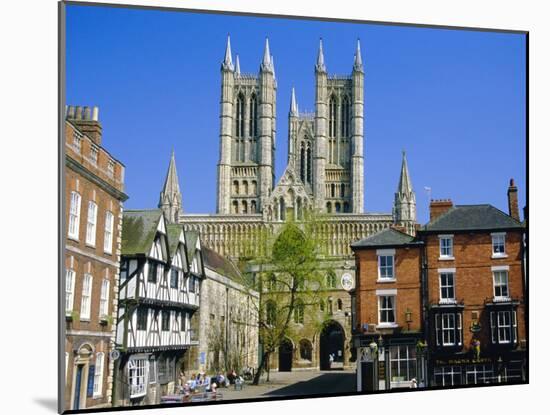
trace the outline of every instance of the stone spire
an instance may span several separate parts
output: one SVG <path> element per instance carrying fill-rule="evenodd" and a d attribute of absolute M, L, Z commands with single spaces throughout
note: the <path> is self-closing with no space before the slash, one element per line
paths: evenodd
<path fill-rule="evenodd" d="M 357 39 L 357 45 L 354 59 L 354 63 L 353 70 L 363 72 L 363 67 L 361 54 L 360 45 L 360 41 L 361 40 Z"/>
<path fill-rule="evenodd" d="M 160 194 L 160 198 L 158 207 L 163 210 L 167 219 L 168 223 L 177 223 L 179 214 L 183 213 L 182 204 L 182 200 L 176 168 L 175 157 L 173 149 L 170 162 L 163 189 Z"/>
<path fill-rule="evenodd" d="M 320 38 L 319 43 L 319 48 L 316 66 L 316 71 L 321 72 L 326 72 L 326 68 L 324 58 L 323 47 L 322 42 L 322 38 Z"/>
<path fill-rule="evenodd" d="M 290 115 L 293 116 L 298 116 L 298 108 L 296 100 L 295 91 L 294 86 L 292 89 L 291 96 Z"/>
<path fill-rule="evenodd" d="M 264 54 L 261 66 L 261 70 L 264 71 L 269 71 L 273 73 L 273 68 L 270 51 L 268 38 L 266 37 L 265 43 Z"/>
<path fill-rule="evenodd" d="M 234 67 L 233 68 L 231 48 L 230 39 L 230 37 L 228 33 L 227 40 L 226 49 L 223 63 L 222 64 L 223 69 L 233 71 Z"/>
<path fill-rule="evenodd" d="M 239 56 L 237 53 L 236 58 L 235 71 L 236 75 L 240 76 L 240 67 Z"/>
<path fill-rule="evenodd" d="M 275 81 L 276 79 L 275 69 L 274 62 L 274 58 L 272 54 L 271 56 L 271 65 L 273 73 L 273 77 Z"/>
<path fill-rule="evenodd" d="M 394 209 L 394 221 L 399 223 L 402 222 L 409 222 L 411 223 L 416 222 L 416 205 L 415 194 L 412 187 L 412 183 L 410 178 L 405 151 L 403 151 L 401 171 L 397 191 L 395 194 Z"/>

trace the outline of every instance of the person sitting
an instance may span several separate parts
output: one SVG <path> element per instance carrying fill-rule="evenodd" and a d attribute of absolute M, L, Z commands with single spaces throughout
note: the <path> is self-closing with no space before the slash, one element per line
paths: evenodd
<path fill-rule="evenodd" d="M 197 375 L 193 374 L 188 382 L 191 392 L 192 392 L 196 389 L 197 385 L 196 376 Z"/>
<path fill-rule="evenodd" d="M 225 385 L 225 376 L 220 372 L 217 376 L 217 382 L 220 387 L 224 387 Z"/>
<path fill-rule="evenodd" d="M 202 379 L 202 384 L 205 388 L 205 391 L 210 391 L 211 387 L 211 381 L 210 377 L 206 376 L 203 376 Z"/>

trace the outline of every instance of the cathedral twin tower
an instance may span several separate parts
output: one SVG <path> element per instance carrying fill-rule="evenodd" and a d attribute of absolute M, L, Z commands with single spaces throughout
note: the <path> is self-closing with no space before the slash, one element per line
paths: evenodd
<path fill-rule="evenodd" d="M 288 164 L 282 179 L 287 186 L 285 191 L 292 194 L 291 200 L 287 195 L 274 197 L 275 180 L 274 169 L 276 127 L 276 96 L 277 84 L 273 57 L 266 38 L 264 54 L 258 75 L 241 73 L 238 54 L 233 64 L 230 41 L 228 36 L 225 56 L 221 66 L 222 82 L 220 124 L 220 156 L 218 168 L 217 213 L 242 215 L 261 213 L 281 218 L 285 210 L 298 203 L 300 207 L 312 207 L 328 213 L 363 213 L 364 188 L 363 175 L 364 170 L 363 141 L 364 74 L 359 41 L 358 40 L 351 76 L 328 75 L 321 40 L 315 69 L 315 114 L 299 113 L 293 88 L 289 113 Z M 288 189 L 289 181 L 293 184 Z"/>

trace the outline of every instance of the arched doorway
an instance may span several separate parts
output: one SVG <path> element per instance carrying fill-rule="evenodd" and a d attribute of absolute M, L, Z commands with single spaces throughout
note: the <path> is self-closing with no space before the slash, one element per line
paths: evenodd
<path fill-rule="evenodd" d="M 320 337 L 320 370 L 343 369 L 344 359 L 344 344 L 345 336 L 344 331 L 341 325 L 335 321 L 329 321 L 322 330 Z M 331 365 L 330 359 L 331 354 L 332 355 L 333 361 Z"/>
<path fill-rule="evenodd" d="M 292 342 L 286 337 L 282 342 L 279 347 L 279 371 L 292 371 L 293 347 Z"/>

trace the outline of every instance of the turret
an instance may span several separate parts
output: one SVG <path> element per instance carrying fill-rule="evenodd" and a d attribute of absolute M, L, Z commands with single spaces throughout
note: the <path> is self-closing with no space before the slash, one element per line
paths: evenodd
<path fill-rule="evenodd" d="M 178 223 L 179 214 L 183 213 L 182 202 L 182 198 L 179 186 L 179 182 L 177 174 L 174 151 L 172 151 L 171 159 L 163 188 L 161 192 L 158 207 L 163 210 L 168 223 Z"/>
<path fill-rule="evenodd" d="M 233 125 L 233 99 L 235 79 L 234 69 L 232 61 L 230 38 L 228 34 L 224 59 L 221 65 L 222 82 L 220 106 L 220 157 L 218 167 L 218 176 L 217 213 L 226 214 L 230 212 L 230 196 L 229 192 L 230 184 L 231 156 L 231 144 Z"/>
<path fill-rule="evenodd" d="M 296 143 L 297 127 L 297 122 L 299 113 L 295 94 L 295 90 L 293 86 L 291 93 L 291 99 L 290 103 L 288 129 L 289 127 L 288 136 L 288 162 L 294 162 L 294 158 L 296 150 L 295 147 Z"/>
<path fill-rule="evenodd" d="M 320 211 L 325 211 L 325 177 L 326 155 L 327 117 L 327 73 L 325 63 L 322 39 L 320 39 L 317 61 L 315 67 L 316 88 L 315 97 L 315 111 L 314 130 L 315 138 L 313 164 L 313 190 L 315 207 Z"/>
<path fill-rule="evenodd" d="M 355 54 L 352 75 L 352 116 L 351 125 L 352 129 L 351 146 L 351 177 L 352 209 L 353 213 L 364 213 L 364 175 L 363 130 L 364 92 L 364 73 L 359 40 L 358 38 Z"/>
<path fill-rule="evenodd" d="M 258 162 L 259 166 L 260 194 L 260 208 L 264 206 L 273 188 L 274 176 L 274 171 L 273 164 L 274 160 L 275 134 L 275 101 L 276 87 L 274 79 L 274 68 L 269 46 L 269 41 L 266 37 L 263 59 L 260 68 L 259 80 L 260 92 L 259 119 L 259 157 Z"/>
<path fill-rule="evenodd" d="M 405 152 L 403 150 L 401 171 L 398 186 L 395 195 L 393 213 L 395 223 L 407 228 L 412 227 L 416 221 L 416 203 L 415 194 L 412 187 L 412 183 L 409 174 L 406 156 Z"/>

